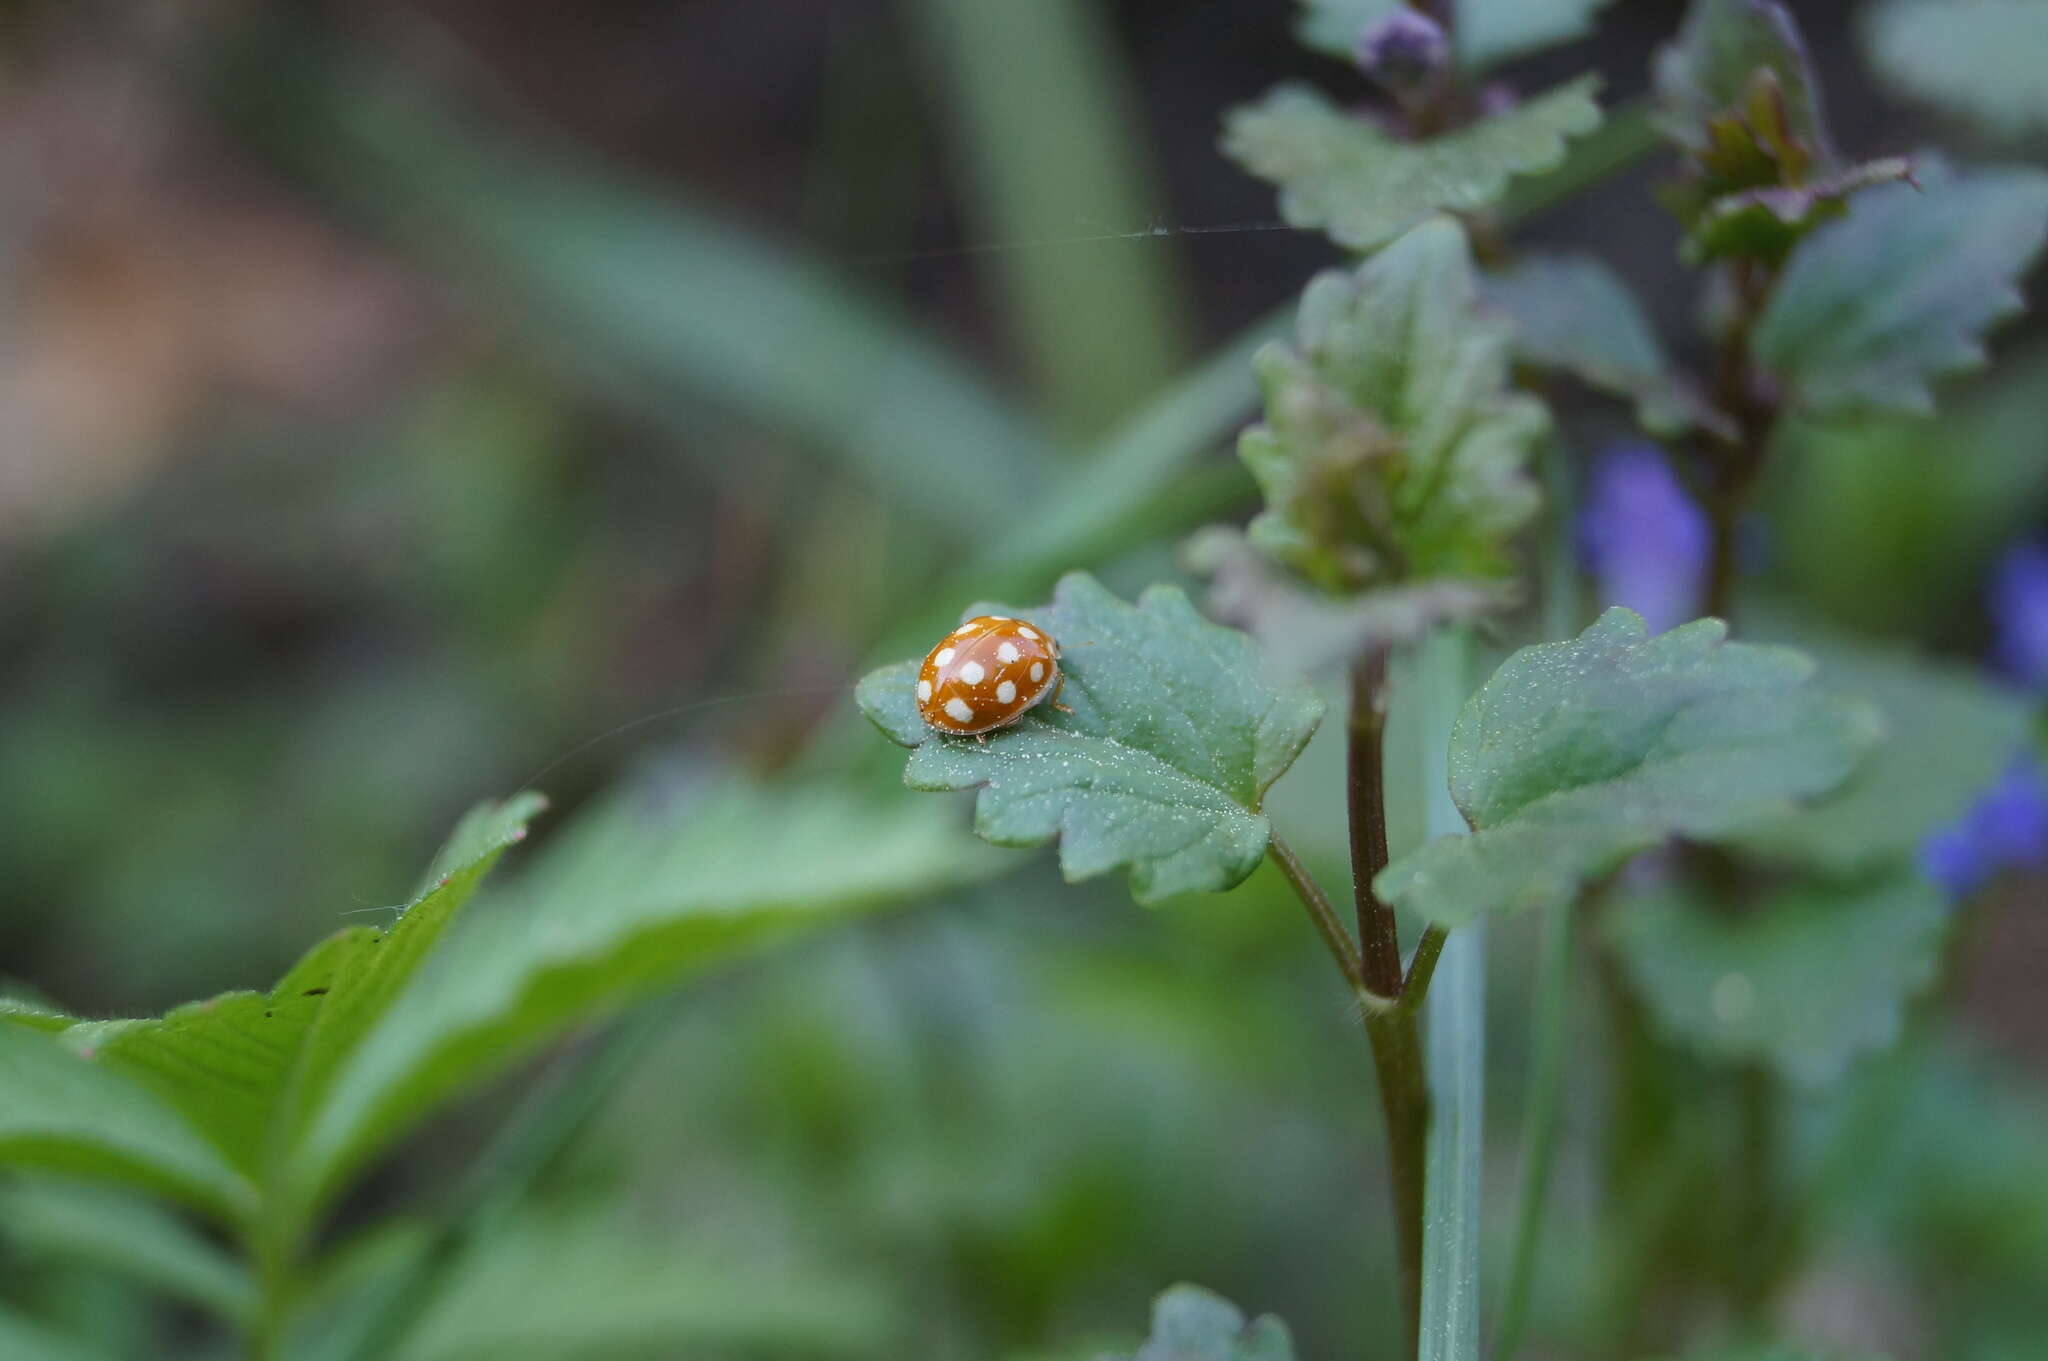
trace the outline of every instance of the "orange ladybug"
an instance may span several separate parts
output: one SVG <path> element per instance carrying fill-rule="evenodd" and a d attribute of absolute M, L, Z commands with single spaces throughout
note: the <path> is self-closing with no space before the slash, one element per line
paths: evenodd
<path fill-rule="evenodd" d="M 981 616 L 968 621 L 940 641 L 921 665 L 916 686 L 917 709 L 926 724 L 944 734 L 976 737 L 1015 723 L 1038 704 L 1055 698 L 1061 682 L 1058 645 L 1048 634 L 1023 621 L 1003 616 Z"/>

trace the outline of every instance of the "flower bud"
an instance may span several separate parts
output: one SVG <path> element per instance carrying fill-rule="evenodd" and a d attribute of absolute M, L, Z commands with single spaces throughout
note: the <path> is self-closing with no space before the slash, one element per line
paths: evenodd
<path fill-rule="evenodd" d="M 1360 68 L 1398 100 L 1429 91 L 1447 73 L 1451 60 L 1450 40 L 1444 29 L 1424 14 L 1404 6 L 1395 9 L 1367 27 L 1353 52 Z"/>

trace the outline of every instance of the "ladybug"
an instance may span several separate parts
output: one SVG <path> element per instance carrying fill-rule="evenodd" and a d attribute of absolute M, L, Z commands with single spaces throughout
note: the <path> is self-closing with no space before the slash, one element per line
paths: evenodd
<path fill-rule="evenodd" d="M 1064 712 L 1073 712 L 1055 701 L 1063 681 L 1059 666 L 1060 648 L 1050 636 L 1025 621 L 992 615 L 970 619 L 939 642 L 920 667 L 915 691 L 919 713 L 926 724 L 944 734 L 977 737 L 1020 721 L 1031 709 L 1050 699 Z"/>

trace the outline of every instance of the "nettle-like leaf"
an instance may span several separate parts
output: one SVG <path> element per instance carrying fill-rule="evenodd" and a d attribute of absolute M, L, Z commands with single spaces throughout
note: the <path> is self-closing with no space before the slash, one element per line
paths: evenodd
<path fill-rule="evenodd" d="M 1298 84 L 1281 85 L 1256 102 L 1228 113 L 1221 148 L 1248 171 L 1280 187 L 1280 215 L 1292 226 L 1324 230 L 1340 245 L 1359 252 L 1373 249 L 1435 212 L 1474 212 L 1498 201 L 1513 176 L 1549 172 L 1564 159 L 1567 141 L 1599 127 L 1598 76 L 1585 76 L 1519 106 L 1432 139 L 1415 142 L 1398 141 L 1364 119 L 1338 108 L 1319 92 Z"/>
<path fill-rule="evenodd" d="M 1886 720 L 1887 736 L 1838 791 L 1790 815 L 1758 826 L 1736 839 L 1744 849 L 1767 860 L 1839 876 L 1862 875 L 1911 860 L 1929 833 L 1954 821 L 1999 774 L 2027 740 L 2033 714 L 2024 697 L 1991 682 L 1981 671 L 1815 628 L 1811 621 L 1765 619 L 1765 636 L 1797 641 L 1819 662 L 1819 682 L 1832 691 L 1871 703 Z"/>
<path fill-rule="evenodd" d="M 1930 379 L 1983 364 L 1982 330 L 2023 308 L 2017 282 L 2048 240 L 2048 175 L 2030 168 L 1929 175 L 1924 190 L 1899 184 L 1858 196 L 1845 217 L 1821 226 L 1795 250 L 1757 325 L 1753 343 L 1757 361 L 1780 379 L 1800 406 L 1821 414 L 1873 408 L 1923 413 L 1933 410 Z"/>
<path fill-rule="evenodd" d="M 1457 7 L 1456 39 L 1459 62 L 1469 69 L 1481 69 L 1501 61 L 1588 35 L 1596 13 L 1610 0 L 1463 0 Z M 1341 58 L 1351 58 L 1364 31 L 1404 5 L 1404 0 L 1302 0 L 1303 10 L 1297 31 L 1304 44 Z"/>
<path fill-rule="evenodd" d="M 1616 606 L 1573 641 L 1526 647 L 1510 657 L 1466 704 L 1454 727 L 1449 758 L 1451 793 L 1474 832 L 1428 843 L 1384 869 L 1374 883 L 1383 897 L 1448 927 L 1463 924 L 1488 911 L 1545 907 L 1569 901 L 1589 882 L 1672 836 L 1718 840 L 1839 786 L 1881 731 L 1880 719 L 1865 705 L 1829 696 L 1808 683 L 1815 669 L 1809 658 L 1787 648 L 1727 642 L 1725 624 L 1701 619 L 1652 638 L 1639 615 Z"/>
<path fill-rule="evenodd" d="M 856 696 L 865 715 L 893 741 L 913 750 L 903 778 L 915 790 L 977 789 L 975 831 L 997 846 L 1033 847 L 1058 838 L 1062 872 L 1075 881 L 1128 865 L 1135 898 L 1148 903 L 1179 893 L 1233 888 L 1255 869 L 1268 848 L 1269 826 L 1261 808 L 1266 791 L 1299 754 L 1322 716 L 1322 700 L 1305 684 L 1268 678 L 1266 663 L 1250 637 L 1204 619 L 1178 589 L 1153 587 L 1133 607 L 1078 571 L 1059 581 L 1051 604 L 1036 610 L 977 605 L 968 615 L 997 612 L 1025 619 L 1060 643 L 1064 713 L 1045 705 L 983 742 L 939 735 L 920 720 L 915 704 L 916 659 L 881 668 L 861 680 Z"/>
<path fill-rule="evenodd" d="M 1488 275 L 1483 284 L 1484 300 L 1513 318 L 1516 355 L 1527 364 L 1562 370 L 1598 389 L 1634 401 L 1640 423 L 1648 432 L 1665 438 L 1684 434 L 1695 425 L 1722 426 L 1726 419 L 1710 409 L 1691 382 L 1677 372 L 1633 293 L 1603 262 L 1589 255 L 1537 255 L 1530 255 L 1511 268 Z"/>
<path fill-rule="evenodd" d="M 2014 137 L 2048 128 L 2048 84 L 2041 75 L 2048 67 L 2048 18 L 2038 0 L 1885 0 L 1865 13 L 1864 34 L 1873 66 L 1894 87 L 1972 120 L 1991 131 Z"/>
<path fill-rule="evenodd" d="M 343 1060 L 290 1156 L 281 1181 L 294 1205 L 316 1207 L 357 1167 L 452 1097 L 495 1075 L 566 1029 L 789 936 L 993 874 L 1005 860 L 962 834 L 937 808 L 832 783 L 786 788 L 734 780 L 688 803 L 644 789 L 625 794 L 566 828 L 521 879 L 468 916 Z"/>
<path fill-rule="evenodd" d="M 336 1065 L 391 1000 L 503 850 L 520 839 L 546 800 L 531 794 L 472 810 L 449 840 L 423 889 L 387 930 L 358 925 L 317 943 L 270 992 L 236 991 L 181 1007 L 160 1018 L 78 1023 L 63 1032 L 64 1043 L 137 1081 L 183 1113 L 243 1174 L 257 1179 L 320 1097 Z"/>
<path fill-rule="evenodd" d="M 1702 155 L 1716 151 L 1714 120 L 1751 104 L 1757 92 L 1756 78 L 1759 71 L 1771 73 L 1785 134 L 1802 146 L 1814 162 L 1824 167 L 1833 159 L 1832 143 L 1825 128 L 1816 77 L 1804 43 L 1788 8 L 1772 0 L 1694 0 L 1675 41 L 1658 52 L 1654 75 L 1661 127 L 1674 141 Z"/>
<path fill-rule="evenodd" d="M 1149 1338 L 1129 1361 L 1295 1361 L 1296 1354 L 1290 1333 L 1284 1322 L 1271 1314 L 1248 1320 L 1239 1308 L 1217 1294 L 1189 1283 L 1171 1287 L 1155 1300 Z"/>
<path fill-rule="evenodd" d="M 1543 403 L 1509 386 L 1511 325 L 1478 307 L 1476 278 L 1463 230 L 1451 219 L 1437 217 L 1409 231 L 1354 272 L 1329 271 L 1311 282 L 1301 301 L 1296 344 L 1270 343 L 1254 359 L 1265 400 L 1265 421 L 1244 431 L 1238 450 L 1259 483 L 1268 507 L 1251 523 L 1251 538 L 1262 550 L 1329 592 L 1346 593 L 1395 581 L 1499 578 L 1509 569 L 1506 542 L 1537 510 L 1540 495 L 1525 466 L 1532 447 L 1550 428 Z"/>
<path fill-rule="evenodd" d="M 1739 190 L 1710 199 L 1692 219 L 1680 253 L 1688 264 L 1697 265 L 1725 256 L 1743 256 L 1774 262 L 1783 260 L 1815 227 L 1844 213 L 1852 197 L 1864 190 L 1913 178 L 1915 162 L 1895 157 L 1865 162 L 1794 185 L 1775 185 Z"/>
<path fill-rule="evenodd" d="M 1949 914 L 1940 891 L 1905 866 L 1879 877 L 1844 883 L 1801 882 L 1770 890 L 1732 910 L 1699 887 L 1676 881 L 1627 893 L 1605 917 L 1607 935 L 1652 1017 L 1671 1035 L 1713 1061 L 1764 1061 L 1790 1081 L 1809 1086 L 1832 1081 L 1854 1057 L 1889 1046 L 1900 1032 L 1905 1004 L 1932 980 Z"/>

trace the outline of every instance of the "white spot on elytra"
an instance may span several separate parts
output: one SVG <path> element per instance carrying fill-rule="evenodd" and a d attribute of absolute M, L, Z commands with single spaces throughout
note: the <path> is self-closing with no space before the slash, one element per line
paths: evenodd
<path fill-rule="evenodd" d="M 941 650 L 933 659 L 935 666 L 944 666 L 951 662 L 955 655 L 955 649 L 949 646 Z"/>
<path fill-rule="evenodd" d="M 930 680 L 920 680 L 916 688 L 917 698 L 920 703 L 927 703 L 932 697 L 932 686 Z"/>
<path fill-rule="evenodd" d="M 1024 636 L 1036 641 L 1041 640 L 1042 635 L 1027 625 L 1020 627 L 1019 632 Z"/>
<path fill-rule="evenodd" d="M 953 631 L 953 636 L 958 636 L 971 633 L 976 630 L 977 626 L 976 622 L 970 621 Z"/>
<path fill-rule="evenodd" d="M 990 619 L 1001 622 L 1010 622 L 1010 617 L 1006 616 L 986 616 Z"/>
<path fill-rule="evenodd" d="M 944 708 L 946 713 L 955 721 L 962 724 L 971 722 L 974 717 L 974 711 L 968 704 L 957 696 L 946 701 Z"/>
<path fill-rule="evenodd" d="M 960 669 L 959 676 L 962 681 L 971 686 L 980 684 L 984 678 L 986 673 L 982 664 L 976 661 L 967 661 Z"/>
<path fill-rule="evenodd" d="M 1033 662 L 1030 671 L 1030 678 L 1035 683 L 1040 682 L 1044 679 L 1045 667 L 1042 662 Z"/>
<path fill-rule="evenodd" d="M 1016 694 L 1016 688 L 1013 682 L 1004 679 L 999 685 L 996 692 L 998 701 L 1006 705 L 1014 701 Z"/>
<path fill-rule="evenodd" d="M 998 660 L 1004 663 L 1013 663 L 1019 660 L 1020 654 L 1015 645 L 1009 641 L 1005 641 L 998 646 L 997 653 Z"/>

